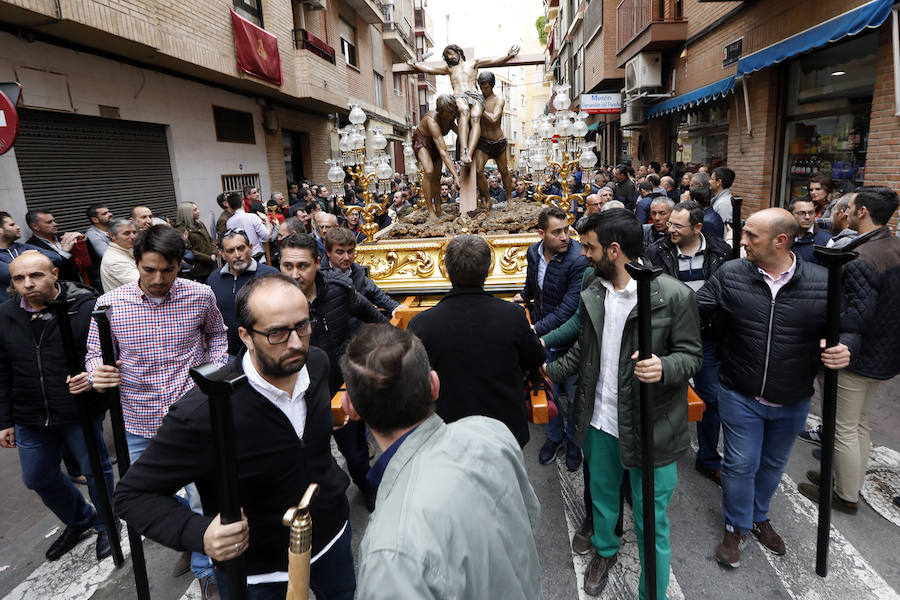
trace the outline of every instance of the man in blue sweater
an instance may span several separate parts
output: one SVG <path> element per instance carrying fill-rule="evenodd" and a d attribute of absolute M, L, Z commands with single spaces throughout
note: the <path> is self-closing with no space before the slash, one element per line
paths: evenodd
<path fill-rule="evenodd" d="M 570 230 L 566 213 L 558 207 L 550 206 L 542 210 L 538 219 L 538 232 L 542 240 L 531 245 L 527 252 L 527 270 L 525 286 L 515 300 L 521 302 L 532 302 L 531 319 L 535 332 L 541 336 L 565 323 L 574 313 L 578 306 L 582 280 L 587 261 L 582 255 L 582 245 L 570 238 Z M 576 471 L 581 465 L 581 451 L 574 439 L 574 426 L 570 416 L 571 412 L 577 378 L 573 376 L 554 386 L 554 398 L 560 414 L 547 425 L 547 439 L 539 452 L 539 462 L 544 465 L 552 462 L 562 444 L 564 435 L 567 442 L 566 453 L 566 466 L 569 471 Z M 551 362 L 569 351 L 567 347 L 547 348 L 547 363 Z M 560 393 L 565 393 L 569 409 L 565 411 L 560 402 Z"/>
<path fill-rule="evenodd" d="M 218 241 L 220 253 L 226 264 L 221 269 L 213 271 L 209 276 L 206 283 L 212 288 L 216 297 L 217 306 L 227 327 L 228 351 L 229 358 L 234 358 L 244 346 L 238 335 L 238 321 L 235 309 L 235 298 L 242 287 L 252 279 L 270 273 L 279 273 L 276 269 L 268 265 L 258 263 L 251 255 L 252 248 L 247 234 L 240 230 L 227 230 Z"/>

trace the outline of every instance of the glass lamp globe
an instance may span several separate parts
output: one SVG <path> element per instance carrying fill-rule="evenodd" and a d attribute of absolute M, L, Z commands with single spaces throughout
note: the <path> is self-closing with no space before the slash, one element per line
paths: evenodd
<path fill-rule="evenodd" d="M 585 170 L 590 170 L 596 165 L 598 161 L 596 155 L 593 150 L 590 146 L 586 146 L 582 148 L 582 153 L 579 159 L 579 165 Z"/>
<path fill-rule="evenodd" d="M 393 170 L 389 162 L 385 160 L 379 163 L 375 170 L 375 174 L 379 180 L 384 181 L 389 180 L 393 174 Z"/>
<path fill-rule="evenodd" d="M 568 84 L 563 84 L 556 87 L 556 95 L 555 95 L 552 103 L 554 108 L 558 111 L 568 110 L 571 104 L 568 94 L 569 86 Z"/>
<path fill-rule="evenodd" d="M 340 151 L 344 153 L 351 151 L 352 149 L 348 135 L 342 135 L 339 140 L 338 146 Z"/>
<path fill-rule="evenodd" d="M 567 137 L 572 134 L 572 125 L 571 121 L 567 118 L 557 119 L 556 129 L 556 133 L 561 137 Z"/>
<path fill-rule="evenodd" d="M 372 148 L 376 151 L 382 151 L 387 147 L 388 141 L 382 133 L 380 128 L 375 128 L 373 134 L 371 142 Z"/>
<path fill-rule="evenodd" d="M 543 139 L 548 139 L 552 137 L 554 133 L 554 129 L 552 124 L 547 119 L 540 124 L 538 132 L 539 136 Z"/>
<path fill-rule="evenodd" d="M 366 120 L 366 116 L 364 112 L 360 108 L 358 104 L 351 103 L 350 106 L 349 120 L 351 124 L 358 125 L 363 124 Z"/>
<path fill-rule="evenodd" d="M 329 181 L 335 184 L 339 184 L 343 182 L 345 175 L 343 169 L 340 168 L 336 162 L 330 160 L 331 166 L 327 175 Z"/>
<path fill-rule="evenodd" d="M 586 135 L 588 131 L 588 127 L 585 121 L 580 118 L 576 118 L 573 124 L 572 129 L 572 133 L 575 137 L 582 138 Z"/>

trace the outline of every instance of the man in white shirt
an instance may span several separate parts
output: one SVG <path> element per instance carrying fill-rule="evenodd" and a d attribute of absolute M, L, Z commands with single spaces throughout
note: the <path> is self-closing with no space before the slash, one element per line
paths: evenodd
<path fill-rule="evenodd" d="M 252 257 L 259 262 L 264 262 L 265 256 L 264 243 L 269 241 L 272 233 L 272 225 L 267 216 L 247 213 L 244 209 L 243 199 L 233 194 L 227 198 L 228 205 L 233 209 L 234 213 L 228 220 L 226 225 L 228 230 L 242 230 L 248 238 L 252 248 Z"/>
<path fill-rule="evenodd" d="M 702 353 L 698 311 L 694 292 L 671 276 L 661 275 L 650 283 L 652 319 L 652 357 L 637 362 L 637 286 L 624 267 L 642 254 L 642 227 L 632 212 L 620 207 L 594 214 L 580 231 L 583 251 L 594 271 L 580 295 L 582 317 L 580 337 L 566 354 L 548 365 L 547 372 L 552 381 L 561 381 L 578 372 L 579 380 L 574 402 L 575 441 L 583 448 L 588 467 L 593 514 L 593 558 L 585 574 L 584 590 L 591 595 L 600 594 L 606 585 L 610 570 L 616 563 L 620 540 L 614 533 L 619 514 L 619 488 L 625 468 L 629 476 L 634 504 L 635 529 L 642 563 L 644 554 L 643 535 L 642 491 L 639 382 L 651 383 L 653 396 L 656 559 L 657 598 L 664 599 L 669 577 L 670 550 L 668 521 L 665 511 L 677 483 L 676 462 L 691 446 L 687 426 L 687 382 L 701 367 Z M 644 590 L 643 572 L 639 589 Z"/>

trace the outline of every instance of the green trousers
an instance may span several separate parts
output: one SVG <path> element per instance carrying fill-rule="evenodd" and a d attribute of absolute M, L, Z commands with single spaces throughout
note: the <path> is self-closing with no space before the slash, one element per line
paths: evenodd
<path fill-rule="evenodd" d="M 619 552 L 620 540 L 614 533 L 619 514 L 620 488 L 624 471 L 621 462 L 619 440 L 606 432 L 591 427 L 584 446 L 584 454 L 589 466 L 590 481 L 586 482 L 590 487 L 593 509 L 594 532 L 591 538 L 592 544 L 599 555 L 609 558 Z M 670 530 L 666 510 L 677 482 L 676 462 L 654 469 L 655 499 L 656 569 L 657 599 L 665 600 L 669 577 L 671 549 L 669 540 Z M 641 470 L 631 468 L 628 472 L 632 492 L 634 521 L 640 559 L 642 567 L 640 579 L 639 596 L 641 600 L 646 599 L 643 568 L 644 558 L 642 486 Z"/>

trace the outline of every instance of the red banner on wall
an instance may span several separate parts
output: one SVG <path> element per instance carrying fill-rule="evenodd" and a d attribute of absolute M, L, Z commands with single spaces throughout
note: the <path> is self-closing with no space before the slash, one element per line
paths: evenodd
<path fill-rule="evenodd" d="M 275 36 L 242 17 L 232 10 L 231 15 L 236 52 L 237 64 L 240 70 L 259 78 L 269 81 L 278 85 L 282 85 L 283 79 L 279 52 Z"/>

